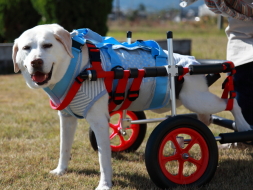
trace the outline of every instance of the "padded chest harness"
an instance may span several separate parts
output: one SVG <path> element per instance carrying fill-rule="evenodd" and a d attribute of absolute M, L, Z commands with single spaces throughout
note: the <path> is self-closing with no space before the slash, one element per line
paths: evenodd
<path fill-rule="evenodd" d="M 130 68 L 127 70 L 119 66 L 115 66 L 111 71 L 106 71 L 102 68 L 100 54 L 100 49 L 97 44 L 95 45 L 91 43 L 86 43 L 89 53 L 91 67 L 84 70 L 80 73 L 81 55 L 81 50 L 84 43 L 80 42 L 81 41 L 74 37 L 72 39 L 72 50 L 75 50 L 75 56 L 79 60 L 72 60 L 70 66 L 72 62 L 77 62 L 75 67 L 70 68 L 71 71 L 67 70 L 67 77 L 64 77 L 64 80 L 71 80 L 73 76 L 77 76 L 74 81 L 71 87 L 68 88 L 68 92 L 62 102 L 58 104 L 58 106 L 55 105 L 51 99 L 50 104 L 53 109 L 57 110 L 61 110 L 66 109 L 70 103 L 76 95 L 83 82 L 87 79 L 91 81 L 95 81 L 99 78 L 103 78 L 107 92 L 109 93 L 109 112 L 113 111 L 117 106 L 121 104 L 121 107 L 116 110 L 124 110 L 128 108 L 134 100 L 138 99 L 140 86 L 144 77 L 148 77 L 165 78 L 168 74 L 166 68 L 162 66 L 160 67 L 147 67 L 142 69 L 134 68 Z M 226 110 L 231 110 L 233 107 L 233 100 L 236 95 L 234 91 L 233 82 L 233 74 L 235 73 L 234 66 L 232 62 L 227 62 L 222 65 L 222 69 L 219 68 L 220 72 L 231 72 L 224 82 L 223 87 L 224 91 L 222 95 L 222 99 L 228 99 Z M 180 76 L 178 76 L 176 81 L 182 84 L 183 80 L 183 76 L 187 73 L 194 74 L 194 68 L 185 68 L 181 67 L 178 71 Z M 161 59 L 168 58 L 160 54 L 160 51 L 156 52 L 157 56 L 156 59 L 158 63 Z M 127 94 L 125 94 L 127 83 L 130 78 L 134 79 L 133 80 Z M 114 79 L 118 79 L 117 87 L 113 89 L 113 83 Z M 49 96 L 53 96 L 48 87 L 44 89 L 48 94 Z M 162 90 L 163 86 L 159 88 L 159 85 L 157 85 L 156 91 Z M 60 85 L 56 84 L 55 88 L 60 88 Z M 148 43 L 153 43 L 153 41 L 148 41 Z M 154 48 L 153 51 L 157 50 L 157 48 Z M 140 41 L 136 43 L 143 43 Z M 206 73 L 212 73 L 211 71 Z M 200 72 L 195 74 L 201 74 Z M 62 91 L 67 89 L 61 89 Z M 176 93 L 179 94 L 179 91 Z M 116 42 L 116 44 L 120 42 Z M 79 72 L 80 74 L 76 74 Z"/>
<path fill-rule="evenodd" d="M 68 93 L 63 101 L 56 107 L 52 100 L 50 103 L 52 108 L 58 110 L 62 110 L 66 108 L 75 96 L 83 81 L 86 79 L 93 81 L 97 80 L 99 78 L 103 78 L 107 92 L 109 93 L 109 111 L 114 110 L 118 105 L 122 104 L 120 108 L 117 108 L 117 110 L 121 110 L 126 109 L 130 106 L 131 102 L 137 99 L 139 95 L 139 90 L 144 77 L 167 76 L 167 72 L 165 67 L 152 67 L 140 69 L 136 68 L 130 68 L 129 70 L 125 70 L 119 66 L 114 66 L 111 71 L 104 71 L 101 62 L 100 49 L 95 46 L 95 45 L 90 43 L 86 43 L 89 53 L 90 63 L 91 67 L 86 69 L 82 72 L 76 77 L 74 82 Z M 153 95 L 156 97 L 150 105 L 150 109 L 155 108 L 162 103 L 164 99 L 163 94 L 159 96 L 159 92 L 158 95 Z M 167 86 L 167 82 L 167 78 L 161 77 L 163 81 L 166 81 L 166 85 L 156 85 L 155 91 L 160 92 L 165 91 L 163 86 Z M 81 50 L 81 44 L 73 40 L 73 47 Z M 125 93 L 129 78 L 133 80 L 129 89 L 128 92 Z M 113 88 L 114 79 L 118 79 L 117 85 Z M 162 87 L 164 89 L 159 89 Z"/>

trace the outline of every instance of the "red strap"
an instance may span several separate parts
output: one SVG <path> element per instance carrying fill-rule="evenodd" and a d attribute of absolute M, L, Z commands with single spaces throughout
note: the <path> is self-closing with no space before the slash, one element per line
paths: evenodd
<path fill-rule="evenodd" d="M 122 79 L 119 79 L 118 84 L 114 93 L 115 94 L 112 94 L 113 97 L 109 104 L 109 112 L 113 111 L 116 107 L 118 105 L 122 103 L 120 102 L 123 102 L 125 98 L 125 92 L 129 76 L 130 76 L 130 71 L 128 70 L 124 70 L 124 75 Z M 117 103 L 118 102 L 120 103 Z"/>
<path fill-rule="evenodd" d="M 225 110 L 231 110 L 233 109 L 233 105 L 234 101 L 233 100 L 236 96 L 236 92 L 234 91 L 233 76 L 231 75 L 229 75 L 224 82 L 223 86 L 224 88 L 223 94 L 222 94 L 221 98 L 226 99 L 228 99 L 227 105 Z M 228 97 L 229 95 L 229 99 Z"/>
<path fill-rule="evenodd" d="M 189 68 L 184 67 L 183 70 L 183 74 L 178 76 L 178 80 L 181 81 L 184 77 L 185 74 L 189 73 Z"/>
<path fill-rule="evenodd" d="M 108 77 L 104 78 L 104 81 L 106 89 L 109 95 L 109 102 L 112 98 L 112 86 L 114 78 L 112 77 Z"/>
<path fill-rule="evenodd" d="M 61 104 L 57 106 L 50 100 L 50 105 L 52 109 L 58 110 L 62 110 L 66 108 L 71 102 L 77 93 L 81 85 L 84 80 L 78 76 L 77 76 L 73 84 L 69 90 L 66 96 Z M 96 67 L 97 70 L 102 70 L 101 63 L 100 61 L 93 61 L 91 57 L 91 61 L 94 67 Z M 99 49 L 97 49 L 95 45 L 86 43 L 89 49 L 90 52 L 98 52 L 99 54 Z"/>
<path fill-rule="evenodd" d="M 63 101 L 60 105 L 56 106 L 55 105 L 52 101 L 51 99 L 50 101 L 50 105 L 52 109 L 57 110 L 62 110 L 66 108 L 70 103 L 73 99 L 77 93 L 81 85 L 84 80 L 79 77 L 77 77 L 75 81 L 71 87 L 69 91 Z"/>
<path fill-rule="evenodd" d="M 100 56 L 99 58 L 98 53 L 100 53 L 100 51 L 95 45 L 86 43 L 89 50 L 90 59 L 92 67 L 86 70 L 95 70 L 97 74 L 97 78 L 104 78 L 105 85 L 107 90 L 110 95 L 112 90 L 112 85 L 114 77 L 114 72 L 112 71 L 107 72 L 103 70 L 101 63 Z M 73 84 L 69 90 L 66 96 L 61 104 L 57 106 L 50 100 L 50 105 L 52 109 L 58 110 L 62 110 L 66 108 L 71 102 L 77 93 L 81 85 L 84 80 L 78 76 L 75 80 Z M 119 88 L 118 92 L 119 91 L 121 92 L 123 88 Z M 92 54 L 93 56 L 95 52 L 95 57 L 92 57 Z M 129 75 L 130 74 L 128 74 L 127 79 Z"/>
<path fill-rule="evenodd" d="M 142 83 L 142 80 L 145 74 L 145 70 L 143 69 L 139 69 L 138 72 L 138 76 L 139 77 L 135 78 L 134 79 L 131 86 L 129 90 L 129 92 L 139 91 L 141 83 Z M 119 110 L 124 110 L 128 108 L 132 102 L 133 101 L 129 100 L 129 98 L 126 98 L 124 102 Z M 128 94 L 128 97 L 132 98 L 131 97 L 137 98 L 138 96 L 138 94 Z"/>
<path fill-rule="evenodd" d="M 231 72 L 230 70 L 231 74 L 229 75 L 234 75 L 236 72 L 235 68 L 234 63 L 230 61 L 226 61 L 225 63 L 228 63 L 230 66 Z M 222 66 L 225 67 L 225 65 Z M 224 70 L 225 70 L 225 69 L 224 68 Z"/>

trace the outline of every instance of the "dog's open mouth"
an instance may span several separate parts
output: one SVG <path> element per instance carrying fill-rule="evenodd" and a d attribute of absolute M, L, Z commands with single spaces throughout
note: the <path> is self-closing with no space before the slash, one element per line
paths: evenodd
<path fill-rule="evenodd" d="M 53 67 L 52 67 L 50 72 L 49 73 L 45 73 L 38 71 L 36 71 L 33 75 L 32 73 L 31 78 L 36 84 L 41 85 L 45 84 L 50 80 L 52 75 Z"/>

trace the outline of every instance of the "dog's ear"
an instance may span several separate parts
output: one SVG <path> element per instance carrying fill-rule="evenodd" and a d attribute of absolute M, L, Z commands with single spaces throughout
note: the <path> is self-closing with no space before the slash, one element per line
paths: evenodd
<path fill-rule="evenodd" d="M 74 56 L 73 57 L 71 49 L 72 47 L 72 40 L 69 32 L 62 27 L 58 25 L 54 24 L 54 35 L 57 40 L 62 43 L 65 49 L 71 58 L 75 57 Z"/>
<path fill-rule="evenodd" d="M 19 72 L 20 69 L 19 68 L 16 60 L 16 56 L 18 51 L 18 40 L 16 39 L 13 46 L 12 53 L 12 58 L 14 66 L 14 71 L 15 73 Z"/>

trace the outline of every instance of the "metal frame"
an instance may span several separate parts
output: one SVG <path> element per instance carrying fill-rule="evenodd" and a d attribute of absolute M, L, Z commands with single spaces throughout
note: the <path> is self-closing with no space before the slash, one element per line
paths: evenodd
<path fill-rule="evenodd" d="M 170 82 L 171 88 L 170 92 L 171 94 L 171 116 L 167 116 L 163 118 L 148 119 L 138 120 L 132 120 L 128 118 L 126 118 L 126 110 L 123 110 L 123 115 L 121 121 L 121 127 L 122 127 L 121 131 L 120 131 L 122 135 L 126 134 L 125 130 L 127 127 L 128 129 L 131 124 L 141 124 L 152 123 L 161 122 L 169 118 L 169 117 L 173 117 L 177 115 L 176 112 L 176 105 L 175 80 L 175 76 L 178 76 L 178 69 L 175 63 L 174 64 L 173 51 L 173 34 L 171 31 L 167 32 L 167 40 L 168 54 L 169 58 L 167 59 L 168 63 L 168 66 L 166 66 L 166 69 L 170 78 Z M 253 129 L 252 131 L 244 132 L 231 133 L 219 134 L 219 136 L 213 138 L 217 141 L 221 143 L 237 142 L 244 141 L 249 141 L 253 140 Z M 211 115 L 211 121 L 212 123 L 232 130 L 236 130 L 235 123 L 233 120 L 226 119 L 215 115 Z M 131 45 L 131 39 L 132 33 L 128 30 L 127 37 L 127 43 Z M 193 113 L 191 114 L 181 114 L 181 116 L 186 116 L 191 117 L 195 119 L 197 119 L 197 114 Z M 190 139 L 184 139 L 184 143 L 189 143 Z"/>

